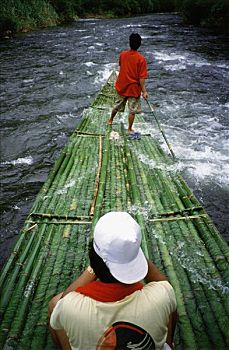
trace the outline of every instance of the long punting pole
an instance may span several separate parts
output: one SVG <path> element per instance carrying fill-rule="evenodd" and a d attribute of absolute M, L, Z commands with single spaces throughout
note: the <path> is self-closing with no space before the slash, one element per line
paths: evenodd
<path fill-rule="evenodd" d="M 155 119 L 159 129 L 162 134 L 165 141 L 171 153 L 173 158 L 175 159 L 176 158 L 174 153 L 172 149 L 170 144 L 169 143 L 163 130 L 157 117 L 154 109 L 148 100 L 147 98 L 146 101 Z"/>

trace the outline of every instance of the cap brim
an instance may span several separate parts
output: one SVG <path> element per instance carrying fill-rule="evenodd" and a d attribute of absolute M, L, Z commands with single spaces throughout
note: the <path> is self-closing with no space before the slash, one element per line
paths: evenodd
<path fill-rule="evenodd" d="M 146 275 L 148 271 L 148 264 L 144 254 L 141 248 L 140 248 L 138 254 L 136 258 L 130 262 L 126 264 L 121 264 L 115 263 L 108 261 L 106 261 L 106 265 L 107 265 L 112 275 L 119 281 L 126 284 L 131 284 L 139 281 L 145 278 Z"/>

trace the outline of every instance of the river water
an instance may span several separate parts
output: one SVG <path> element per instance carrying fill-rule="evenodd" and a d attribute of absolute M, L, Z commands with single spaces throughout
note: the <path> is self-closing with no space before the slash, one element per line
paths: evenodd
<path fill-rule="evenodd" d="M 96 19 L 80 20 L 69 26 L 42 30 L 22 35 L 0 43 L 1 87 L 1 172 L 2 176 L 1 199 L 1 225 L 0 266 L 5 261 L 13 246 L 25 219 L 29 212 L 37 194 L 69 136 L 80 121 L 83 109 L 88 107 L 112 70 L 117 67 L 119 52 L 128 47 L 128 38 L 131 32 L 137 32 L 143 37 L 141 52 L 145 54 L 148 64 L 149 77 L 147 83 L 150 99 L 156 106 L 156 113 L 177 158 L 177 167 L 213 220 L 225 240 L 229 241 L 228 225 L 229 189 L 228 167 L 229 149 L 228 135 L 229 89 L 229 44 L 226 37 L 213 34 L 206 30 L 184 25 L 180 17 L 174 14 L 156 14 L 125 19 L 105 20 Z M 147 105 L 143 104 L 143 110 L 146 119 L 151 121 L 157 138 L 162 139 Z"/>

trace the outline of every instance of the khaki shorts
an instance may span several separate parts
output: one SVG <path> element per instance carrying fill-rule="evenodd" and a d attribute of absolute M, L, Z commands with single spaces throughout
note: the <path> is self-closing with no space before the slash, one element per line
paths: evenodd
<path fill-rule="evenodd" d="M 122 96 L 118 94 L 117 93 L 117 97 L 115 101 L 115 105 L 113 109 L 114 111 L 119 112 L 124 112 L 126 104 L 128 101 L 128 105 L 129 113 L 133 114 L 137 114 L 141 113 L 141 108 L 140 97 L 132 97 Z"/>

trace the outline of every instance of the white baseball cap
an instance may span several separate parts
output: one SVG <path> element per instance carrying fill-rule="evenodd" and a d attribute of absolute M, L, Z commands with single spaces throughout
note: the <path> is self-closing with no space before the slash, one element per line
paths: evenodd
<path fill-rule="evenodd" d="M 148 269 L 148 264 L 146 259 L 140 246 L 141 244 L 141 230 L 139 224 L 126 212 L 109 212 L 100 218 L 95 226 L 93 244 L 95 252 L 101 257 L 109 269 L 112 275 L 120 282 L 128 284 L 134 283 L 141 280 L 146 276 Z"/>

